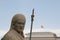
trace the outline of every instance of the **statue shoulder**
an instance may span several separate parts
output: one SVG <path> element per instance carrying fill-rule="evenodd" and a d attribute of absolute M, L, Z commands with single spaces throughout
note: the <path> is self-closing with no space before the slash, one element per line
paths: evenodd
<path fill-rule="evenodd" d="M 2 38 L 1 40 L 8 40 L 9 38 L 9 36 L 8 31 Z"/>
<path fill-rule="evenodd" d="M 8 40 L 9 36 L 6 35 L 4 36 L 3 37 L 1 40 Z"/>

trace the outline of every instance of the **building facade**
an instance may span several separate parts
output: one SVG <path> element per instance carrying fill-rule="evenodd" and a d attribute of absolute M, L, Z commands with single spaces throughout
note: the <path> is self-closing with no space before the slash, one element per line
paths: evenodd
<path fill-rule="evenodd" d="M 31 40 L 60 40 L 60 37 L 57 37 L 55 33 L 49 32 L 33 32 L 32 35 Z M 29 34 L 31 33 L 26 34 L 27 36 L 25 38 L 25 40 L 29 40 L 29 36 L 31 36 Z"/>

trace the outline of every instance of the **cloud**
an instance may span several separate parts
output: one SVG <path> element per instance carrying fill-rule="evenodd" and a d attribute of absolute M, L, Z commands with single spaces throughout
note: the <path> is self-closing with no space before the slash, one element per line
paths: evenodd
<path fill-rule="evenodd" d="M 5 30 L 0 30 L 0 40 L 1 40 L 1 39 L 5 34 L 7 31 Z"/>

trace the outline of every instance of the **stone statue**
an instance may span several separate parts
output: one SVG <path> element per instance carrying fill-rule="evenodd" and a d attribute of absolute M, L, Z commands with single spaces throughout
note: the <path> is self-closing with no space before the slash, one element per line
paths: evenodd
<path fill-rule="evenodd" d="M 24 36 L 23 32 L 26 20 L 24 15 L 22 14 L 15 14 L 17 15 L 13 16 L 11 24 L 11 28 L 10 29 L 1 40 L 24 40 Z"/>

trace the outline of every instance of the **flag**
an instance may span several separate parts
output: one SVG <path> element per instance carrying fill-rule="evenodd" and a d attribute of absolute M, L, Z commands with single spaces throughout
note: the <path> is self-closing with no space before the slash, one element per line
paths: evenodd
<path fill-rule="evenodd" d="M 40 29 L 44 29 L 44 26 L 42 25 L 41 24 Z"/>

